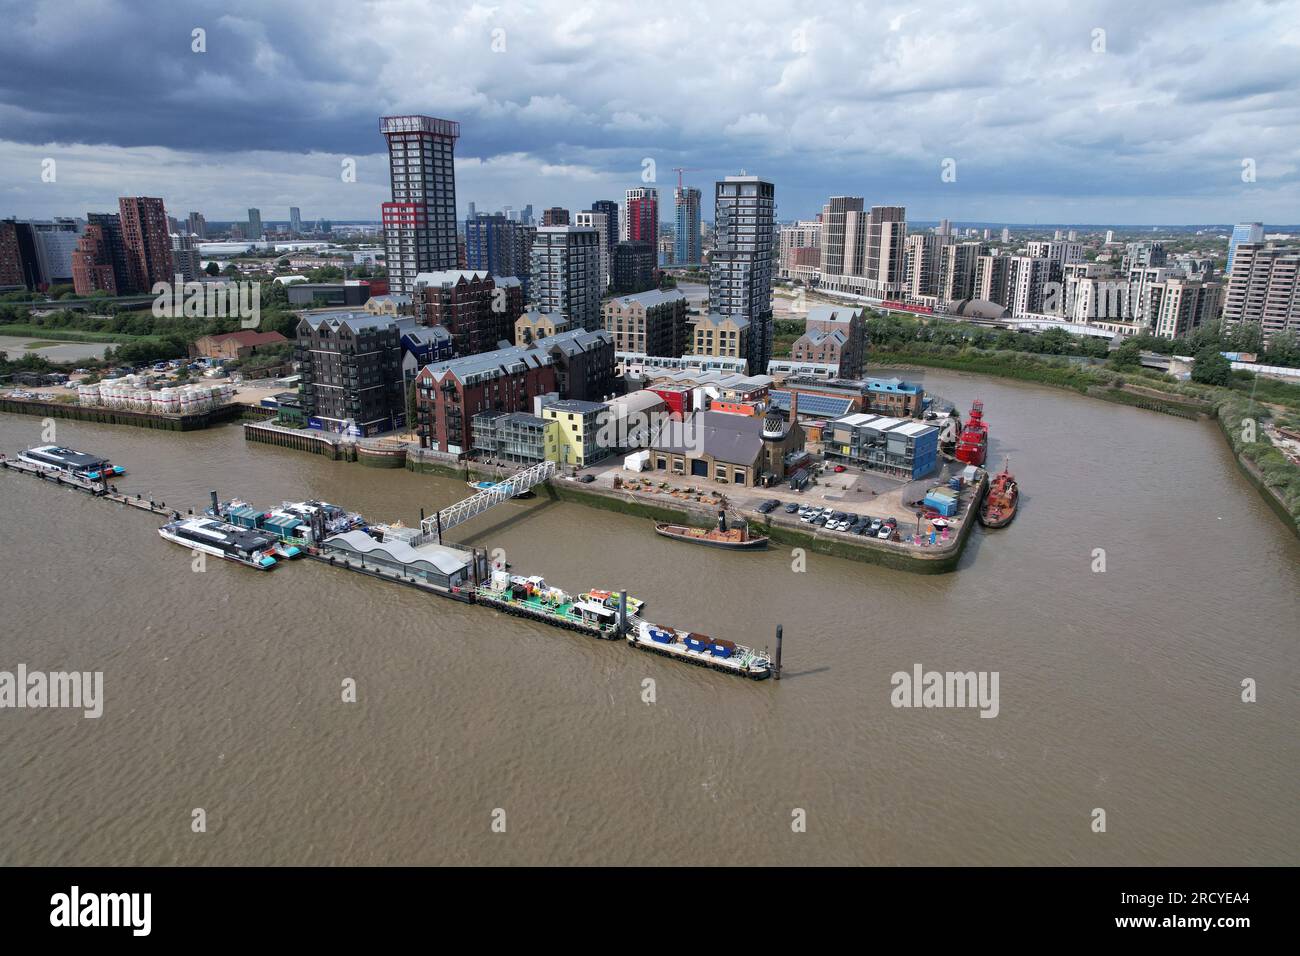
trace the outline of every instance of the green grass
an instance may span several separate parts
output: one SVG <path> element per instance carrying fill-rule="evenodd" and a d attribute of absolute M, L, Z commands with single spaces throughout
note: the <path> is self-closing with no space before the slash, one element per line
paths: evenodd
<path fill-rule="evenodd" d="M 67 342 L 98 343 L 119 343 L 157 341 L 159 336 L 137 336 L 115 333 L 51 329 L 36 325 L 24 324 L 0 324 L 0 335 L 18 337 L 30 337 L 39 338 L 41 342 L 32 342 L 28 347 L 40 344 L 46 345 Z"/>

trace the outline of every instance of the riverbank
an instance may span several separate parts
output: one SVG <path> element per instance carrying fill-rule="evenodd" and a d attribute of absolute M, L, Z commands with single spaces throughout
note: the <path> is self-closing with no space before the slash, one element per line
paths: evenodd
<path fill-rule="evenodd" d="M 989 353 L 945 355 L 907 351 L 880 354 L 879 359 L 900 370 L 934 368 L 1026 382 L 1071 390 L 1092 398 L 1191 419 L 1214 417 L 1237 460 L 1238 466 L 1273 510 L 1294 534 L 1300 537 L 1300 467 L 1290 461 L 1265 439 L 1261 439 L 1263 422 L 1274 417 L 1271 409 L 1231 389 L 1211 386 L 1171 385 L 1168 391 L 1161 382 L 1134 378 L 1112 370 L 1064 362 L 1054 362 L 1022 353 Z M 1255 421 L 1256 441 L 1246 442 L 1239 435 L 1244 417 Z"/>
<path fill-rule="evenodd" d="M 205 412 L 187 415 L 177 415 L 93 406 L 85 406 L 69 402 L 32 400 L 3 397 L 0 401 L 0 411 L 42 417 L 72 419 L 82 421 L 174 431 L 190 431 L 203 429 L 233 421 L 248 415 L 255 415 L 257 411 L 236 403 L 220 406 Z"/>
<path fill-rule="evenodd" d="M 774 512 L 759 519 L 750 516 L 751 527 L 770 538 L 772 543 L 813 552 L 920 574 L 941 574 L 956 570 L 974 525 L 979 505 L 987 488 L 987 475 L 982 475 L 979 485 L 964 495 L 958 530 L 946 540 L 922 547 L 906 542 L 897 542 L 816 530 L 781 513 Z M 540 488 L 540 492 L 550 498 L 659 521 L 709 527 L 717 521 L 717 506 L 712 504 L 698 504 L 674 498 L 670 507 L 627 492 L 582 484 L 558 477 Z"/>

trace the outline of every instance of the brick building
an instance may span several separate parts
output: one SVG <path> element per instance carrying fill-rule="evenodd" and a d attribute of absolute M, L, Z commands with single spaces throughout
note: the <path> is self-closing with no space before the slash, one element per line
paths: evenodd
<path fill-rule="evenodd" d="M 418 322 L 423 325 L 445 327 L 452 335 L 455 353 L 461 356 L 471 355 L 495 349 L 503 341 L 514 341 L 515 322 L 525 311 L 522 285 L 516 277 L 495 277 L 483 271 L 450 270 L 441 272 L 421 273 L 416 276 L 412 293 L 413 310 Z"/>

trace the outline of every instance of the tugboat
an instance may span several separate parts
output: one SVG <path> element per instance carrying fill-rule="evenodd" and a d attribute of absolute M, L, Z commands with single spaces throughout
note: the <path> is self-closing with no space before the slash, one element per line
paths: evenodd
<path fill-rule="evenodd" d="M 728 528 L 725 509 L 719 512 L 718 526 L 713 529 L 707 529 L 664 523 L 656 523 L 655 530 L 660 535 L 678 540 L 715 547 L 736 550 L 760 550 L 766 548 L 770 538 L 766 536 L 750 536 L 747 523 L 735 528 Z"/>
<path fill-rule="evenodd" d="M 1001 528 L 1010 523 L 1015 517 L 1018 501 L 1018 485 L 1014 476 L 1009 470 L 1009 461 L 1006 461 L 1002 470 L 992 478 L 989 489 L 980 507 L 978 516 L 982 525 L 989 528 Z"/>
<path fill-rule="evenodd" d="M 977 399 L 973 403 L 969 418 L 965 425 L 957 442 L 955 457 L 960 461 L 982 467 L 986 459 L 988 438 L 988 425 L 983 419 L 983 403 Z"/>

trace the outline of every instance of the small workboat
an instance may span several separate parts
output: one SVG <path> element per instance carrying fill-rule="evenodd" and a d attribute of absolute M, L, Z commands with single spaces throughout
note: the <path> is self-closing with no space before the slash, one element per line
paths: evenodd
<path fill-rule="evenodd" d="M 604 590 L 593 590 L 579 595 L 580 600 L 598 604 L 615 611 L 619 609 L 620 597 L 620 592 Z M 627 613 L 637 615 L 644 606 L 645 602 L 628 594 L 627 601 Z"/>

